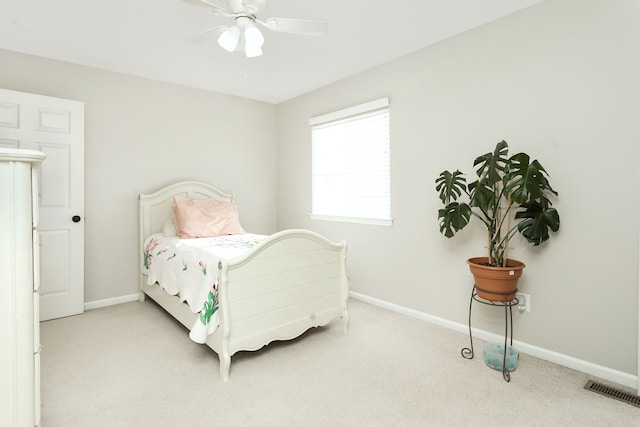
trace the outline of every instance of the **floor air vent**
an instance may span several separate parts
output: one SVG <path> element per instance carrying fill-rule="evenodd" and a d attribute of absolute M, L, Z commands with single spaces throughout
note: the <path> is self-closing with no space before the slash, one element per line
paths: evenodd
<path fill-rule="evenodd" d="M 640 396 L 633 395 L 629 393 L 622 391 L 616 389 L 593 381 L 592 380 L 588 380 L 584 387 L 586 389 L 608 397 L 610 397 L 627 403 L 640 408 Z"/>

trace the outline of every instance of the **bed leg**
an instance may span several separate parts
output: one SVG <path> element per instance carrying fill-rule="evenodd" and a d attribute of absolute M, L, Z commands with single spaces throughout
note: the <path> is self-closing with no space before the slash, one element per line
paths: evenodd
<path fill-rule="evenodd" d="M 145 302 L 146 298 L 146 294 L 144 292 L 140 291 L 139 294 L 139 301 L 141 302 Z"/>
<path fill-rule="evenodd" d="M 348 331 L 349 315 L 347 311 L 345 311 L 342 317 L 343 317 L 343 324 L 344 332 L 347 333 Z"/>
<path fill-rule="evenodd" d="M 231 357 L 228 355 L 219 354 L 220 370 L 220 375 L 221 379 L 225 382 L 229 382 L 229 377 L 230 367 Z"/>

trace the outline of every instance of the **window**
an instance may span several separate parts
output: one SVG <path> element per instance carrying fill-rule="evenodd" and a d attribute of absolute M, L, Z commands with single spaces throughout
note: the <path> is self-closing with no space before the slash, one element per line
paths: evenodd
<path fill-rule="evenodd" d="M 389 98 L 384 98 L 310 119 L 312 138 L 312 218 L 317 219 L 384 225 L 391 225 L 390 204 L 390 149 L 389 126 Z"/>

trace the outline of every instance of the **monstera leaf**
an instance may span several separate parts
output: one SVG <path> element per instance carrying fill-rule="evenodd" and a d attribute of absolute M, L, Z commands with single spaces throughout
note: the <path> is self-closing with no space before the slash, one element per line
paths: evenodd
<path fill-rule="evenodd" d="M 546 199 L 545 190 L 557 195 L 557 194 L 551 187 L 546 177 L 546 172 L 540 163 L 536 160 L 530 163 L 530 157 L 524 153 L 520 153 L 513 156 L 510 160 L 509 169 L 504 178 L 505 186 L 505 193 L 509 194 L 512 201 L 521 205 L 542 198 Z"/>
<path fill-rule="evenodd" d="M 465 227 L 469 222 L 472 214 L 471 207 L 465 203 L 452 202 L 438 211 L 438 217 L 440 220 L 440 232 L 447 237 L 451 237 L 458 231 Z"/>
<path fill-rule="evenodd" d="M 462 194 L 467 192 L 466 179 L 462 173 L 458 169 L 455 172 L 443 171 L 436 180 L 436 191 L 439 191 L 442 203 L 446 205 L 453 201 L 457 200 Z"/>
<path fill-rule="evenodd" d="M 476 158 L 473 165 L 477 167 L 476 172 L 477 176 L 480 178 L 479 181 L 488 185 L 492 186 L 501 181 L 508 161 L 507 157 L 508 153 L 508 146 L 505 141 L 501 141 L 496 146 L 493 153 L 487 153 Z"/>
<path fill-rule="evenodd" d="M 518 223 L 518 230 L 528 241 L 537 246 L 550 238 L 549 229 L 554 232 L 558 231 L 560 224 L 560 220 L 559 215 L 555 208 L 545 205 L 537 201 L 523 204 L 519 207 L 525 210 L 519 210 L 514 217 L 523 220 Z"/>

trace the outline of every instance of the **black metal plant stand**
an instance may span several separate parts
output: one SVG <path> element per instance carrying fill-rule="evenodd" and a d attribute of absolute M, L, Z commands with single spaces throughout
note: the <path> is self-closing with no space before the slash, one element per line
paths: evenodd
<path fill-rule="evenodd" d="M 474 300 L 482 304 L 500 307 L 504 307 L 505 315 L 504 353 L 503 362 L 503 371 L 502 371 L 504 380 L 508 382 L 510 381 L 510 373 L 507 369 L 506 363 L 507 349 L 507 337 L 509 334 L 509 330 L 511 331 L 510 338 L 510 345 L 513 345 L 513 324 L 512 307 L 519 304 L 519 301 L 516 297 L 508 301 L 509 295 L 515 292 L 503 293 L 496 293 L 496 292 L 481 290 L 485 292 L 496 295 L 502 295 L 505 301 L 491 301 L 483 299 L 477 295 L 477 289 L 474 284 L 471 295 L 469 309 L 469 321 L 468 319 L 470 342 L 470 347 L 466 347 L 461 350 L 461 355 L 466 359 L 473 359 L 474 355 L 473 342 L 471 326 L 471 315 L 473 302 Z"/>

